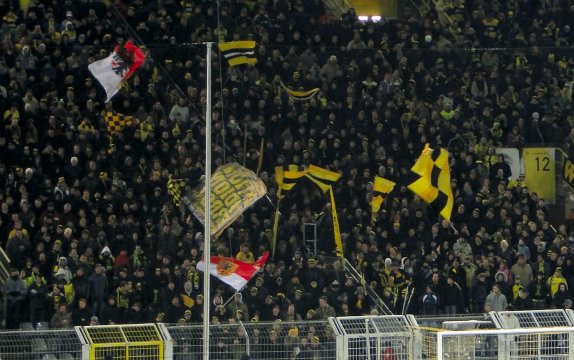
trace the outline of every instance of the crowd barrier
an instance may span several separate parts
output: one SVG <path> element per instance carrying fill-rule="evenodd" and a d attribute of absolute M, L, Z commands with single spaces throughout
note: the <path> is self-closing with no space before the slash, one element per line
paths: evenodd
<path fill-rule="evenodd" d="M 276 360 L 307 359 L 369 360 L 373 359 L 412 360 L 434 359 L 439 360 L 515 360 L 551 360 L 574 359 L 574 312 L 570 310 L 539 310 L 535 311 L 512 311 L 441 316 L 427 316 L 399 315 L 336 317 L 323 321 L 295 321 L 256 322 L 210 325 L 209 359 L 238 359 L 246 353 L 253 359 L 272 359 Z M 30 327 L 17 331 L 0 331 L 0 360 L 185 360 L 203 359 L 203 328 L 201 324 L 177 325 L 161 323 L 78 327 L 65 330 L 50 330 L 42 326 Z"/>

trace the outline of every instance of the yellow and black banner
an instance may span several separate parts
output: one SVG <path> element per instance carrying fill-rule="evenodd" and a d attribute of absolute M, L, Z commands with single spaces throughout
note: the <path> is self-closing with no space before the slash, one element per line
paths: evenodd
<path fill-rule="evenodd" d="M 220 43 L 218 45 L 220 51 L 224 57 L 228 62 L 230 66 L 235 66 L 243 64 L 253 64 L 257 63 L 257 58 L 255 57 L 255 53 L 254 49 L 256 45 L 256 42 L 251 40 L 246 40 L 244 41 L 236 41 Z"/>
<path fill-rule="evenodd" d="M 378 213 L 386 195 L 392 192 L 396 184 L 395 182 L 389 180 L 379 176 L 375 176 L 375 180 L 373 186 L 373 197 L 371 201 L 372 218 L 374 222 L 377 213 Z"/>
<path fill-rule="evenodd" d="M 454 203 L 454 198 L 450 182 L 450 172 L 448 160 L 449 153 L 444 149 L 432 150 L 427 143 L 425 148 L 411 169 L 412 172 L 418 175 L 418 179 L 409 184 L 408 188 L 423 199 L 424 201 L 440 210 L 440 214 L 446 219 L 450 221 L 452 210 Z"/>
<path fill-rule="evenodd" d="M 299 179 L 305 175 L 305 171 L 299 171 L 297 165 L 291 164 L 292 165 L 280 166 L 275 167 L 275 178 L 278 185 L 278 190 L 277 194 L 278 200 L 275 214 L 274 218 L 272 242 L 271 245 L 272 252 L 272 256 L 274 256 L 276 245 L 278 230 L 280 212 L 279 211 L 280 203 L 283 197 L 284 197 L 283 192 L 286 192 L 292 189 L 296 184 Z"/>
<path fill-rule="evenodd" d="M 172 179 L 170 178 L 167 183 L 167 189 L 169 194 L 177 207 L 179 207 L 181 203 L 182 191 L 185 189 L 186 185 L 185 180 L 181 179 Z"/>
<path fill-rule="evenodd" d="M 281 87 L 283 88 L 289 97 L 295 100 L 302 101 L 304 101 L 310 99 L 316 95 L 320 90 L 319 88 L 313 88 L 309 90 L 294 90 L 288 87 L 282 82 L 280 82 Z"/>
<path fill-rule="evenodd" d="M 122 132 L 125 127 L 132 126 L 140 123 L 139 119 L 135 118 L 131 116 L 109 111 L 104 115 L 104 119 L 108 133 L 113 134 L 118 134 Z"/>
<path fill-rule="evenodd" d="M 333 189 L 333 185 L 341 178 L 341 174 L 336 172 L 313 165 L 309 165 L 305 174 L 306 177 L 312 181 L 325 193 L 329 190 L 330 196 L 332 216 L 334 237 L 337 255 L 338 257 L 343 258 L 343 247 L 335 200 Z"/>
<path fill-rule="evenodd" d="M 211 232 L 214 237 L 218 237 L 221 233 L 247 209 L 259 199 L 266 194 L 267 190 L 262 180 L 258 178 L 254 172 L 236 163 L 230 163 L 220 167 L 212 174 L 211 181 Z M 205 217 L 205 210 L 204 206 L 205 198 L 205 184 L 191 192 L 189 199 L 189 207 L 192 212 L 201 223 L 204 223 Z"/>
<path fill-rule="evenodd" d="M 278 203 L 274 221 L 272 247 L 272 252 L 274 253 L 278 229 L 279 217 L 279 204 L 284 195 L 282 193 L 290 190 L 294 187 L 298 180 L 304 176 L 313 182 L 325 193 L 330 191 L 330 198 L 333 223 L 334 237 L 337 255 L 341 258 L 343 257 L 343 247 L 333 188 L 333 184 L 340 180 L 341 174 L 336 172 L 313 165 L 310 165 L 305 171 L 300 171 L 296 165 L 290 165 L 285 168 L 281 166 L 276 167 L 275 172 L 276 179 L 278 186 Z"/>

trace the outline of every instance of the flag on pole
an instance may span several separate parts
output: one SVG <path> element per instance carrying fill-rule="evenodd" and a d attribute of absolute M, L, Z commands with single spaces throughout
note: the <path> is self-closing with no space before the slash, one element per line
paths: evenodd
<path fill-rule="evenodd" d="M 337 182 L 340 178 L 341 174 L 336 172 L 313 165 L 309 165 L 307 170 L 305 176 L 319 186 L 321 190 L 325 193 L 330 190 L 330 186 Z"/>
<path fill-rule="evenodd" d="M 118 134 L 122 132 L 125 127 L 132 126 L 140 123 L 139 119 L 135 118 L 131 116 L 118 113 L 112 111 L 108 111 L 104 116 L 107 131 L 111 134 Z"/>
<path fill-rule="evenodd" d="M 337 256 L 343 259 L 343 246 L 335 200 L 333 189 L 333 185 L 341 178 L 341 173 L 339 173 L 310 164 L 306 171 L 305 176 L 312 181 L 325 193 L 330 192 L 330 197 L 333 227 L 334 237 Z"/>
<path fill-rule="evenodd" d="M 214 256 L 210 256 L 210 260 L 209 273 L 234 288 L 237 292 L 241 290 L 265 263 L 268 257 L 268 252 L 266 252 L 253 264 L 248 264 L 233 258 Z M 205 263 L 202 259 L 197 265 L 197 269 L 201 271 L 205 271 Z"/>
<path fill-rule="evenodd" d="M 230 66 L 235 66 L 243 64 L 253 64 L 257 63 L 257 59 L 255 55 L 254 49 L 256 45 L 256 42 L 251 40 L 247 40 L 245 41 L 236 41 L 219 43 L 218 46 L 220 51 L 228 62 Z"/>
<path fill-rule="evenodd" d="M 318 88 L 314 88 L 306 91 L 302 90 L 294 90 L 290 88 L 289 88 L 282 82 L 280 82 L 281 87 L 283 88 L 290 98 L 295 99 L 293 100 L 304 101 L 310 99 L 316 94 L 318 93 L 320 89 Z"/>
<path fill-rule="evenodd" d="M 131 41 L 127 41 L 123 46 L 120 45 L 116 46 L 110 55 L 104 59 L 93 62 L 88 67 L 89 70 L 102 86 L 106 93 L 106 102 L 108 102 L 118 91 L 122 82 L 128 79 L 140 66 L 143 62 L 145 56 L 142 50 L 135 46 Z"/>
<path fill-rule="evenodd" d="M 444 149 L 432 150 L 427 143 L 421 154 L 410 170 L 420 177 L 407 186 L 408 188 L 429 204 L 440 210 L 440 214 L 446 219 L 450 221 L 452 210 L 454 203 L 454 198 L 450 182 L 451 180 L 448 159 L 449 153 Z"/>
<path fill-rule="evenodd" d="M 373 220 L 378 212 L 384 200 L 385 195 L 390 193 L 394 189 L 395 183 L 389 180 L 379 176 L 375 176 L 375 180 L 373 186 L 373 198 L 371 201 L 372 214 Z"/>
<path fill-rule="evenodd" d="M 177 207 L 179 207 L 181 202 L 182 191 L 185 187 L 186 185 L 185 180 L 181 179 L 172 179 L 170 178 L 167 183 L 167 189 L 169 194 Z"/>
<path fill-rule="evenodd" d="M 274 218 L 273 233 L 271 244 L 272 254 L 274 257 L 278 230 L 279 219 L 280 213 L 279 211 L 281 199 L 285 196 L 281 193 L 291 190 L 296 184 L 299 179 L 305 175 L 305 171 L 299 171 L 297 164 L 290 164 L 292 165 L 280 166 L 275 167 L 275 179 L 278 185 L 278 191 L 277 193 L 278 201 Z"/>
<path fill-rule="evenodd" d="M 299 171 L 298 166 L 294 164 L 283 166 L 277 166 L 275 169 L 275 178 L 278 185 L 279 190 L 284 192 L 292 189 L 296 184 L 299 179 L 305 175 L 305 171 Z"/>

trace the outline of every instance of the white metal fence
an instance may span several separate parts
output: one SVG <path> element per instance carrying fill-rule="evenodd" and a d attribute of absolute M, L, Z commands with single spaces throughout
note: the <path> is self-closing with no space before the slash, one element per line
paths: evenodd
<path fill-rule="evenodd" d="M 210 327 L 210 359 L 239 359 L 243 354 L 247 354 L 253 359 L 334 359 L 335 349 L 335 337 L 332 329 L 327 321 L 285 322 L 277 321 L 275 322 L 257 322 L 214 325 Z M 193 360 L 202 358 L 202 326 L 171 326 L 165 326 L 173 344 L 173 360 L 188 359 Z"/>
<path fill-rule="evenodd" d="M 74 330 L 23 330 L 21 331 L 0 332 L 0 359 L 5 360 L 64 360 L 81 359 L 82 346 L 80 340 Z"/>
<path fill-rule="evenodd" d="M 413 353 L 415 341 L 415 334 L 412 330 L 415 323 L 411 322 L 408 317 L 399 315 L 390 315 L 392 316 L 341 317 L 328 319 L 335 332 L 336 336 L 337 359 L 383 359 L 408 360 Z"/>
<path fill-rule="evenodd" d="M 574 312 L 567 310 L 540 310 L 443 317 L 420 317 L 399 315 L 331 318 L 327 321 L 293 322 L 258 322 L 212 325 L 210 329 L 210 359 L 238 359 L 246 353 L 252 359 L 292 360 L 296 359 L 379 360 L 474 360 L 551 360 L 574 359 Z M 113 360 L 138 358 L 148 360 L 202 360 L 202 325 L 190 325 L 142 324 L 128 325 L 123 328 L 102 326 L 60 330 L 29 329 L 25 330 L 0 332 L 0 360 L 107 360 L 112 353 Z M 120 330 L 122 336 L 114 336 Z"/>

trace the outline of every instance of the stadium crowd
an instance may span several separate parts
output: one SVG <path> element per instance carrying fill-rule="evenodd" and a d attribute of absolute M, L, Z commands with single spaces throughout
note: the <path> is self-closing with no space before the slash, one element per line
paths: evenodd
<path fill-rule="evenodd" d="M 361 272 L 365 283 L 357 284 L 345 276 L 341 263 L 334 260 L 333 232 L 328 200 L 318 189 L 302 184 L 284 198 L 275 255 L 241 293 L 235 295 L 225 284 L 214 282 L 211 311 L 212 322 L 317 320 L 336 315 L 358 315 L 376 312 L 363 287 L 372 287 L 394 313 L 437 314 L 497 310 L 571 307 L 574 284 L 574 241 L 564 218 L 550 225 L 549 208 L 495 152 L 495 147 L 561 146 L 569 153 L 572 148 L 572 55 L 561 49 L 573 42 L 571 1 L 445 1 L 442 11 L 405 9 L 397 20 L 361 23 L 352 9 L 338 19 L 328 15 L 321 0 L 164 1 L 116 0 L 112 6 L 97 0 L 33 1 L 25 12 L 13 1 L 0 1 L 1 32 L 0 71 L 0 240 L 11 262 L 10 276 L 3 289 L 6 328 L 18 328 L 22 322 L 48 322 L 53 329 L 78 325 L 149 322 L 187 323 L 202 322 L 202 274 L 195 268 L 202 255 L 204 237 L 201 225 L 187 212 L 174 206 L 165 187 L 169 176 L 186 179 L 191 187 L 199 185 L 204 169 L 204 122 L 206 65 L 202 41 L 255 39 L 258 64 L 230 67 L 214 55 L 214 165 L 236 161 L 257 172 L 267 186 L 270 200 L 260 200 L 213 243 L 214 253 L 251 262 L 270 248 L 276 190 L 274 166 L 315 164 L 344 174 L 335 188 L 346 258 Z M 426 143 L 449 150 L 455 203 L 451 223 L 439 219 L 438 214 L 400 184 Z M 133 39 L 148 55 L 142 66 L 111 101 L 105 104 L 103 90 L 87 69 L 88 64 L 109 54 L 115 44 Z M 375 174 L 399 183 L 373 220 L 370 209 Z M 137 117 L 142 122 L 110 138 L 102 114 L 111 110 Z M 319 95 L 305 102 L 292 99 L 280 90 L 280 80 L 293 89 L 321 88 Z M 319 254 L 313 255 L 303 242 L 303 223 L 317 222 Z M 311 335 L 309 341 L 317 345 L 321 339 Z"/>

